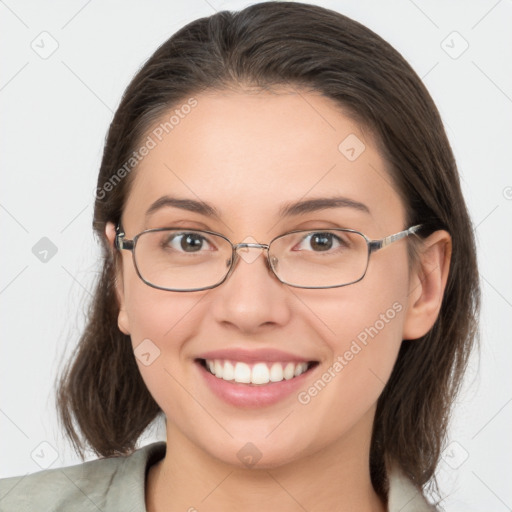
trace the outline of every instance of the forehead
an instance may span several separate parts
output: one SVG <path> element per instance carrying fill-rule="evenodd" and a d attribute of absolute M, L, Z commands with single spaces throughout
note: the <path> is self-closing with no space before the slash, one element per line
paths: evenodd
<path fill-rule="evenodd" d="M 331 100 L 317 93 L 282 90 L 278 92 L 255 92 L 209 91 L 173 107 L 150 128 L 145 139 L 153 147 L 136 167 L 133 185 L 125 207 L 125 217 L 139 218 L 155 200 L 166 194 L 203 201 L 214 205 L 220 215 L 251 219 L 279 214 L 284 203 L 303 198 L 342 196 L 368 204 L 374 217 L 390 210 L 403 214 L 401 202 L 393 186 L 384 161 L 369 134 L 365 132 Z M 184 108 L 186 104 L 196 106 Z"/>

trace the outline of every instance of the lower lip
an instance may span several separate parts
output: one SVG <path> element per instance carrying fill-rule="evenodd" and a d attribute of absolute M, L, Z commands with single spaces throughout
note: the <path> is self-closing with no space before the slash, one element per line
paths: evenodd
<path fill-rule="evenodd" d="M 212 392 L 226 402 L 238 407 L 258 408 L 274 404 L 284 399 L 304 387 L 305 382 L 317 366 L 314 366 L 299 376 L 288 380 L 283 380 L 279 382 L 271 382 L 265 385 L 254 385 L 232 382 L 217 377 L 210 373 L 200 362 L 196 361 L 199 370 Z"/>

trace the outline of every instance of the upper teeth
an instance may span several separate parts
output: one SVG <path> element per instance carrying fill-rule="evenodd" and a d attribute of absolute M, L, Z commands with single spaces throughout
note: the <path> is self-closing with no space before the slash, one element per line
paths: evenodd
<path fill-rule="evenodd" d="M 242 362 L 233 362 L 225 360 L 206 360 L 206 364 L 212 374 L 227 381 L 234 381 L 238 383 L 266 384 L 270 382 L 278 382 L 284 379 L 288 380 L 298 376 L 305 372 L 308 367 L 308 363 L 303 362 L 299 363 L 290 362 L 286 363 L 276 362 L 272 363 L 258 362 L 252 365 Z"/>

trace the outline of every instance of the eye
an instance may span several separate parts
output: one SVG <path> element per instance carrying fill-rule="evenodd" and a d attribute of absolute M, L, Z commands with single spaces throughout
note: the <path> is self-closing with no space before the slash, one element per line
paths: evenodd
<path fill-rule="evenodd" d="M 203 249 L 210 250 L 215 250 L 207 247 L 213 247 L 213 244 L 204 236 L 195 232 L 185 232 L 176 234 L 166 235 L 162 241 L 162 248 L 169 249 L 191 253 L 199 252 Z"/>
<path fill-rule="evenodd" d="M 311 250 L 314 252 L 326 252 L 332 249 L 345 248 L 349 245 L 347 241 L 331 232 L 311 232 L 302 238 L 299 244 L 298 250 Z"/>

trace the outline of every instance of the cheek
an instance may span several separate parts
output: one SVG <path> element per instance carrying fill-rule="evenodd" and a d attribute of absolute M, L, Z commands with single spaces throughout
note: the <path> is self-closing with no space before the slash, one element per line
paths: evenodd
<path fill-rule="evenodd" d="M 164 408 L 163 401 L 172 394 L 172 387 L 176 384 L 171 375 L 179 379 L 182 371 L 184 358 L 184 350 L 187 340 L 198 336 L 199 321 L 196 316 L 200 310 L 200 303 L 203 293 L 199 292 L 194 294 L 164 291 L 151 288 L 139 280 L 140 284 L 135 282 L 126 290 L 125 299 L 126 312 L 130 323 L 130 336 L 136 360 L 143 379 L 150 392 L 160 406 Z"/>
<path fill-rule="evenodd" d="M 187 331 L 197 325 L 189 320 L 194 314 L 194 308 L 200 301 L 203 293 L 184 293 L 159 290 L 148 286 L 135 275 L 128 284 L 125 294 L 125 308 L 130 324 L 132 341 L 135 346 L 144 339 L 149 338 L 160 344 L 179 337 L 190 335 Z"/>
<path fill-rule="evenodd" d="M 380 293 L 365 293 L 363 297 L 354 296 L 350 301 L 344 301 L 345 310 L 338 318 L 335 329 L 339 334 L 336 345 L 337 354 L 346 354 L 347 358 L 351 357 L 350 352 L 357 353 L 359 359 L 364 359 L 366 363 L 374 361 L 376 365 L 388 365 L 394 358 L 402 339 L 404 305 L 402 295 L 390 289 L 383 291 L 379 289 Z M 357 352 L 360 346 L 361 351 Z"/>
<path fill-rule="evenodd" d="M 331 414 L 334 410 L 347 421 L 361 416 L 374 404 L 380 395 L 391 373 L 401 345 L 404 320 L 406 308 L 407 278 L 402 269 L 407 268 L 405 260 L 405 267 L 398 264 L 387 269 L 387 273 L 379 272 L 369 272 L 361 282 L 337 290 L 333 289 L 330 294 L 318 294 L 314 300 L 307 300 L 308 307 L 312 313 L 309 317 L 310 327 L 318 332 L 325 333 L 322 340 L 330 361 L 326 364 L 327 368 L 310 389 L 303 390 L 303 395 L 298 397 L 300 403 L 312 405 L 319 417 L 325 416 L 320 410 L 325 409 L 325 414 Z"/>
<path fill-rule="evenodd" d="M 350 349 L 354 342 L 367 349 L 372 348 L 372 352 L 384 355 L 387 346 L 394 351 L 390 344 L 396 345 L 401 343 L 404 317 L 407 305 L 408 281 L 401 262 L 386 269 L 374 268 L 372 272 L 370 267 L 366 276 L 362 281 L 348 286 L 324 291 L 304 297 L 309 313 L 310 327 L 323 335 L 324 341 L 331 351 L 339 355 Z M 374 339 L 379 343 L 371 343 Z"/>

